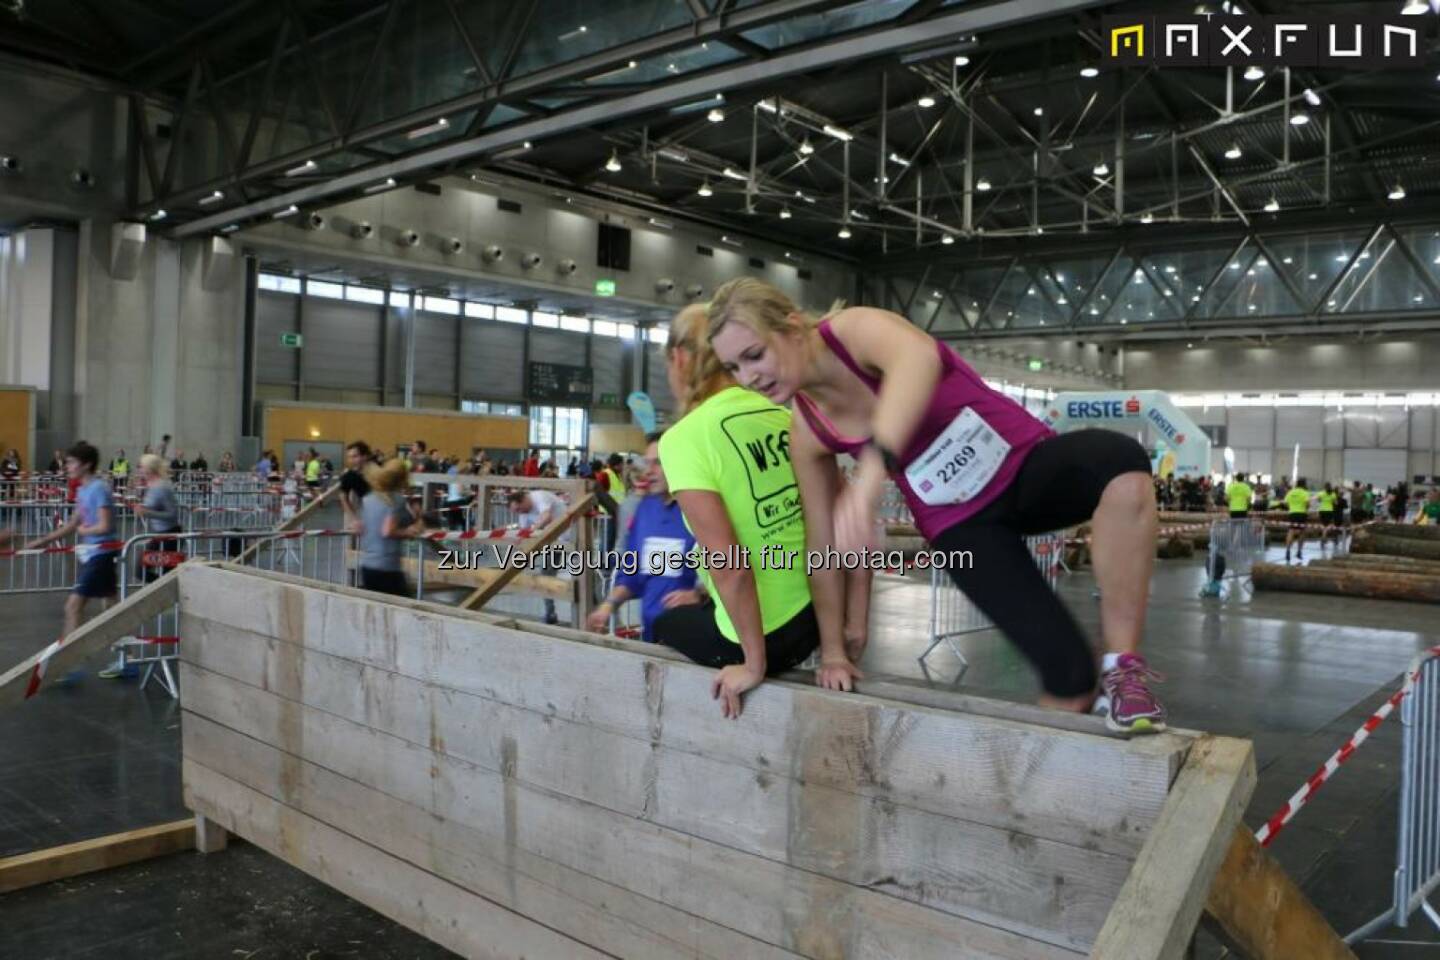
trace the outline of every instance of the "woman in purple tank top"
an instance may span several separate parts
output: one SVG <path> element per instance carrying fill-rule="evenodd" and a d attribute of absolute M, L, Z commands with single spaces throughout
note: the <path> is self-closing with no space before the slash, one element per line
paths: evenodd
<path fill-rule="evenodd" d="M 1108 430 L 1084 430 L 1058 436 L 1007 396 L 991 388 L 955 352 L 894 313 L 870 308 L 839 309 L 820 320 L 801 312 L 782 291 L 751 277 L 723 284 L 709 306 L 711 348 L 740 385 L 795 409 L 790 450 L 806 516 L 808 551 L 848 551 L 875 546 L 875 518 L 887 475 L 902 491 L 923 537 L 946 557 L 969 556 L 970 564 L 947 563 L 947 572 L 974 604 L 1021 649 L 1040 673 L 1046 705 L 1079 712 L 1096 709 L 1117 732 L 1150 732 L 1165 729 L 1165 711 L 1147 687 L 1156 677 L 1137 652 L 1143 632 L 1158 521 L 1148 455 L 1135 439 Z M 1083 631 L 1045 580 L 1029 552 L 1024 537 L 1090 521 L 1093 528 L 1092 558 L 1101 595 L 1103 646 L 1097 689 L 1097 663 Z M 812 596 L 822 628 L 843 616 L 842 570 L 821 568 L 812 575 Z M 842 488 L 836 457 L 843 452 L 858 460 L 855 482 Z"/>

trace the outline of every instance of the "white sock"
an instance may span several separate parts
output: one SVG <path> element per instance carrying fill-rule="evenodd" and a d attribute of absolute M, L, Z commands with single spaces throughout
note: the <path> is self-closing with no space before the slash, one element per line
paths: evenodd
<path fill-rule="evenodd" d="M 1120 654 L 1112 653 L 1106 653 L 1102 656 L 1101 671 L 1107 672 L 1117 667 Z"/>

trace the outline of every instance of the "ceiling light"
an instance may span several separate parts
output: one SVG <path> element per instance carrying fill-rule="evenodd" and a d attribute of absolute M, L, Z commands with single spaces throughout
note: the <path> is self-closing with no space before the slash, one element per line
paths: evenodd
<path fill-rule="evenodd" d="M 1428 4 L 1419 0 L 1412 0 L 1403 6 L 1401 13 L 1403 15 L 1421 15 L 1429 12 L 1429 8 Z"/>
<path fill-rule="evenodd" d="M 1264 207 L 1264 211 L 1272 213 L 1280 211 L 1280 205 L 1277 199 L 1273 195 Z"/>
<path fill-rule="evenodd" d="M 720 123 L 724 121 L 725 115 L 723 111 L 719 108 L 711 108 L 707 114 L 707 119 L 713 123 Z"/>
<path fill-rule="evenodd" d="M 813 204 L 817 201 L 812 197 L 804 193 L 800 190 L 796 190 L 794 195 L 807 203 Z"/>
<path fill-rule="evenodd" d="M 1303 93 L 1305 99 L 1312 107 L 1319 107 L 1321 104 L 1321 100 L 1318 94 L 1311 88 L 1306 88 Z"/>
<path fill-rule="evenodd" d="M 1418 303 L 1423 302 L 1424 298 L 1422 294 L 1417 294 L 1412 297 L 1412 302 Z"/>
<path fill-rule="evenodd" d="M 803 155 L 813 155 L 815 148 L 806 137 L 802 142 L 799 148 L 799 152 Z"/>
<path fill-rule="evenodd" d="M 917 105 L 921 108 L 927 109 L 935 106 L 936 101 L 933 97 L 927 94 L 920 97 L 917 101 Z"/>
<path fill-rule="evenodd" d="M 941 236 L 941 243 L 944 245 L 953 245 L 955 241 L 953 235 L 946 233 Z"/>
<path fill-rule="evenodd" d="M 1093 175 L 1098 178 L 1102 178 L 1108 175 L 1110 171 L 1107 163 L 1102 160 L 1093 167 L 1092 171 Z"/>
<path fill-rule="evenodd" d="M 672 147 L 662 147 L 657 152 L 660 157 L 680 162 L 688 162 L 688 154 Z"/>
<path fill-rule="evenodd" d="M 1065 296 L 1061 295 L 1056 300 L 1057 305 L 1067 305 L 1068 301 Z"/>
<path fill-rule="evenodd" d="M 392 177 L 388 177 L 383 180 L 370 186 L 365 188 L 363 192 L 368 195 L 385 191 L 395 187 L 398 182 Z"/>
<path fill-rule="evenodd" d="M 778 215 L 780 219 L 785 220 L 791 219 L 792 215 L 787 206 L 782 208 Z"/>
<path fill-rule="evenodd" d="M 313 160 L 307 160 L 303 163 L 286 171 L 286 176 L 291 177 L 313 172 L 318 169 L 318 164 Z"/>
<path fill-rule="evenodd" d="M 848 141 L 853 140 L 853 135 L 845 130 L 830 124 L 825 124 L 822 128 L 824 133 L 836 139 L 843 141 Z"/>
<path fill-rule="evenodd" d="M 221 228 L 219 232 L 223 234 L 228 234 L 239 230 L 239 225 L 234 223 L 233 223 Z"/>
<path fill-rule="evenodd" d="M 848 226 L 849 225 L 842 225 L 837 234 L 840 239 L 847 239 L 851 238 L 852 234 Z"/>
<path fill-rule="evenodd" d="M 147 219 L 151 222 L 158 222 L 163 220 L 168 216 L 167 211 L 162 208 L 153 212 Z"/>
<path fill-rule="evenodd" d="M 986 177 L 982 177 L 975 183 L 975 190 L 981 192 L 988 192 L 992 187 L 991 183 Z"/>
<path fill-rule="evenodd" d="M 658 228 L 665 229 L 673 229 L 673 223 L 653 217 L 648 218 L 649 224 Z"/>
<path fill-rule="evenodd" d="M 616 152 L 612 151 L 611 155 L 604 165 L 604 169 L 612 173 L 619 173 L 623 168 Z"/>
<path fill-rule="evenodd" d="M 299 207 L 293 204 L 272 214 L 272 219 L 281 219 L 299 214 Z"/>
<path fill-rule="evenodd" d="M 1044 116 L 1044 107 L 1036 106 L 1033 111 L 1034 116 L 1039 117 Z"/>
<path fill-rule="evenodd" d="M 743 243 L 740 241 L 727 235 L 722 235 L 721 242 L 730 245 L 738 247 L 743 247 Z"/>
<path fill-rule="evenodd" d="M 412 130 L 407 133 L 407 139 L 413 140 L 449 129 L 450 123 L 446 117 L 441 117 L 432 123 Z"/>
<path fill-rule="evenodd" d="M 1241 266 L 1238 261 L 1230 263 L 1229 268 L 1232 270 L 1240 270 Z"/>
<path fill-rule="evenodd" d="M 223 200 L 225 197 L 224 191 L 216 190 L 210 194 L 202 198 L 198 201 L 201 206 L 207 206 Z"/>
<path fill-rule="evenodd" d="M 1148 224 L 1153 222 L 1153 214 L 1147 212 L 1141 215 L 1140 220 L 1141 224 Z"/>
<path fill-rule="evenodd" d="M 1298 111 L 1290 116 L 1290 124 L 1294 126 L 1302 126 L 1309 123 L 1310 118 L 1307 112 L 1302 111 Z"/>
<path fill-rule="evenodd" d="M 1080 76 L 1084 78 L 1093 78 L 1098 76 L 1099 72 L 1098 68 L 1091 66 L 1085 66 L 1080 71 Z"/>
<path fill-rule="evenodd" d="M 1318 274 L 1314 273 L 1310 273 L 1307 280 L 1314 281 L 1318 279 Z"/>
<path fill-rule="evenodd" d="M 970 62 L 970 58 L 966 55 L 961 54 L 956 56 L 954 59 L 954 66 L 961 67 L 967 66 Z"/>
<path fill-rule="evenodd" d="M 1238 142 L 1233 144 L 1225 151 L 1225 158 L 1232 160 L 1238 159 L 1244 154 Z"/>
<path fill-rule="evenodd" d="M 1198 303 L 1202 298 L 1198 295 L 1192 295 L 1192 302 Z"/>
<path fill-rule="evenodd" d="M 1397 182 L 1392 190 L 1388 193 L 1388 199 L 1394 201 L 1403 200 L 1406 196 L 1406 192 L 1402 184 Z"/>
<path fill-rule="evenodd" d="M 891 152 L 888 159 L 892 162 L 902 166 L 910 166 L 910 161 L 905 159 L 894 152 Z"/>
<path fill-rule="evenodd" d="M 1177 272 L 1175 267 L 1172 265 L 1166 265 L 1163 270 L 1168 274 L 1174 274 Z"/>
<path fill-rule="evenodd" d="M 1192 343 L 1194 342 L 1187 342 L 1186 347 L 1187 345 L 1187 349 L 1193 349 L 1194 344 Z"/>
<path fill-rule="evenodd" d="M 864 221 L 870 218 L 858 210 L 853 209 L 849 212 L 851 218 Z"/>
<path fill-rule="evenodd" d="M 778 100 L 761 99 L 757 104 L 759 108 L 773 114 L 779 113 Z"/>
<path fill-rule="evenodd" d="M 1245 80 L 1255 82 L 1264 78 L 1265 74 L 1263 69 L 1255 65 L 1250 65 L 1243 74 Z"/>
<path fill-rule="evenodd" d="M 722 175 L 728 178 L 743 182 L 748 182 L 749 178 L 744 174 L 730 166 L 726 166 L 722 171 Z"/>
<path fill-rule="evenodd" d="M 1282 261 L 1283 263 L 1288 265 L 1293 263 L 1293 257 L 1289 256 L 1285 256 Z"/>
<path fill-rule="evenodd" d="M 696 193 L 702 197 L 712 197 L 713 191 L 708 183 L 708 178 L 702 182 Z"/>

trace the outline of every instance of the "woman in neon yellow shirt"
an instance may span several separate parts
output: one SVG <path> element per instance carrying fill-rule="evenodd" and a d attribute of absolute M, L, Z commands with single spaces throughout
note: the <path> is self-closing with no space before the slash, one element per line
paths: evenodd
<path fill-rule="evenodd" d="M 789 452 L 790 411 L 735 385 L 707 349 L 705 307 L 693 305 L 672 321 L 667 349 L 667 372 L 672 390 L 686 412 L 662 437 L 658 451 L 671 488 L 708 564 L 700 571 L 716 603 L 678 607 L 663 614 L 654 622 L 653 637 L 699 663 L 719 667 L 712 691 L 727 718 L 740 715 L 742 695 L 771 675 L 795 668 L 822 645 L 822 663 L 816 681 L 829 688 L 848 690 L 860 675 L 846 654 L 847 633 L 861 635 L 868 608 L 868 576 L 861 599 L 858 588 L 842 622 L 818 622 L 805 567 L 806 528 Z"/>
<path fill-rule="evenodd" d="M 1297 559 L 1303 559 L 1303 547 L 1309 516 L 1309 504 L 1311 495 L 1306 486 L 1306 479 L 1302 477 L 1297 480 L 1296 485 L 1289 490 L 1284 498 L 1289 515 L 1288 520 L 1289 525 L 1286 537 L 1286 562 L 1290 561 L 1290 550 L 1292 543 L 1298 539 Z"/>

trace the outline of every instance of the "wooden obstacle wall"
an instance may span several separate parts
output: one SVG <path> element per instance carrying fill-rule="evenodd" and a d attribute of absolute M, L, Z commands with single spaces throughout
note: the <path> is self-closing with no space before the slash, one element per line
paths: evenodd
<path fill-rule="evenodd" d="M 1131 741 L 771 681 L 751 695 L 740 721 L 723 722 L 709 694 L 713 671 L 622 647 L 547 636 L 424 604 L 387 603 L 361 593 L 218 565 L 181 567 L 185 792 L 192 809 L 452 949 L 475 956 L 777 957 L 1070 957 L 1093 947 L 1167 802 L 1192 740 L 1171 734 Z M 1242 806 L 1254 778 L 1246 744 L 1240 766 L 1221 777 Z M 1228 798 L 1218 841 L 1205 834 L 1217 870 L 1239 811 Z"/>

